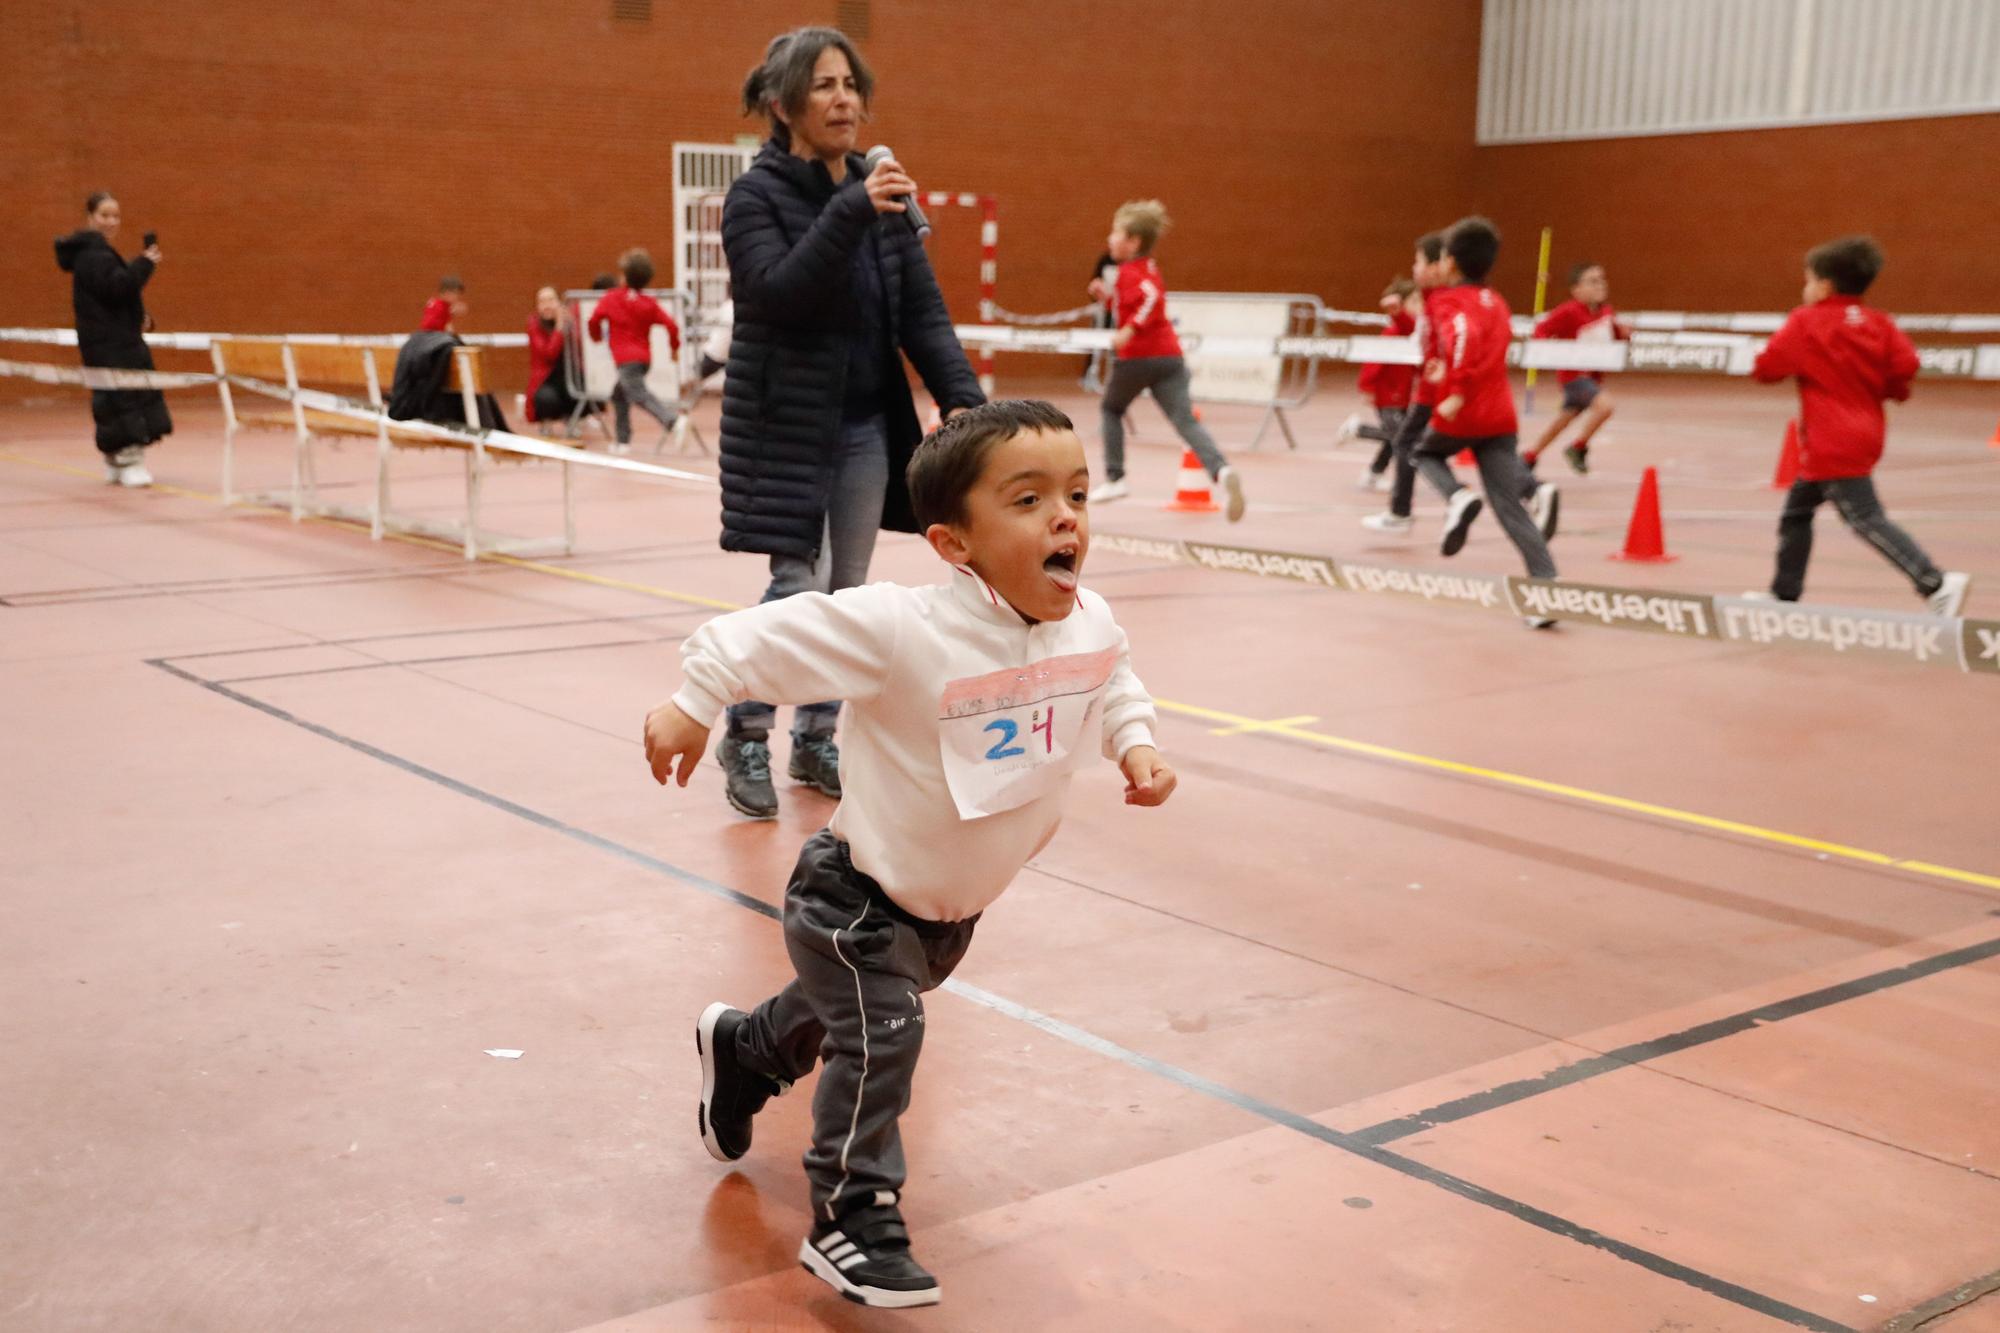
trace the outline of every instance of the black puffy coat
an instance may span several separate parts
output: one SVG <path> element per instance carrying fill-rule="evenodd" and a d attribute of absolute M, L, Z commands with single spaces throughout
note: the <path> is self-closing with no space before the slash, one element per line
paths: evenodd
<path fill-rule="evenodd" d="M 141 292 L 154 272 L 154 262 L 142 256 L 127 263 L 100 232 L 87 228 L 55 241 L 58 268 L 73 275 L 73 306 L 80 356 L 84 366 L 151 371 L 155 365 L 143 335 L 147 318 Z M 92 391 L 97 446 L 107 454 L 129 445 L 147 445 L 172 431 L 171 419 L 162 394 L 156 390 Z"/>
<path fill-rule="evenodd" d="M 901 214 L 878 215 L 863 188 L 864 158 L 848 156 L 849 181 L 836 187 L 825 164 L 796 157 L 775 139 L 766 143 L 747 172 L 731 186 L 723 208 L 722 237 L 732 278 L 735 320 L 724 388 L 720 451 L 724 549 L 814 559 L 821 545 L 844 401 L 849 342 L 855 328 L 850 268 L 856 245 L 875 245 L 880 260 L 890 344 L 906 354 L 942 410 L 984 402 L 976 377 L 955 335 L 926 253 Z M 883 528 L 916 531 L 903 472 L 922 434 L 906 378 L 897 365 L 883 392 L 890 465 Z"/>

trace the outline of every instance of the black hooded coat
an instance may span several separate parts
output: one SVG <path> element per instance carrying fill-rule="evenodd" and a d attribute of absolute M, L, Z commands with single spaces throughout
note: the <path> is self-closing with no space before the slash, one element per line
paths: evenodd
<path fill-rule="evenodd" d="M 151 370 L 155 364 L 143 337 L 146 320 L 142 291 L 155 269 L 151 260 L 141 257 L 127 263 L 100 232 L 86 228 L 54 242 L 58 266 L 73 278 L 73 303 L 80 356 L 85 367 Z M 164 397 L 158 390 L 91 391 L 97 449 L 108 455 L 126 447 L 149 445 L 174 429 Z"/>

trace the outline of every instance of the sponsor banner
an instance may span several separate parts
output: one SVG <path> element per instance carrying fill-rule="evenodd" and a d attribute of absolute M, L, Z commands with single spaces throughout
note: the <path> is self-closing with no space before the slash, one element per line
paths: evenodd
<path fill-rule="evenodd" d="M 1635 338 L 1628 346 L 1626 369 L 1632 371 L 1717 374 L 1731 374 L 1738 350 L 1733 341 L 1722 340 L 1693 342 L 1642 340 Z"/>
<path fill-rule="evenodd" d="M 1616 628 L 1636 629 L 1684 637 L 1716 638 L 1716 598 L 1706 595 L 1512 577 L 1505 580 L 1513 598 L 1514 608 L 1521 615 L 1597 623 Z"/>
<path fill-rule="evenodd" d="M 1206 569 L 1254 574 L 1259 576 L 1285 578 L 1317 586 L 1338 589 L 1343 587 L 1335 560 L 1328 556 L 1270 551 L 1187 541 L 1180 544 L 1189 562 Z"/>
<path fill-rule="evenodd" d="M 1973 378 L 1976 372 L 1978 354 L 1982 349 L 1971 346 L 1930 346 L 1917 348 L 1921 374 L 1932 377 Z"/>
<path fill-rule="evenodd" d="M 1713 599 L 1722 637 L 1735 642 L 1804 646 L 1831 650 L 1836 653 L 1889 658 L 1929 666 L 1959 670 L 1961 650 L 1979 642 L 1977 627 L 1964 631 L 1970 640 L 1962 643 L 1960 622 L 1931 615 L 1720 596 Z"/>
<path fill-rule="evenodd" d="M 2000 673 L 2000 621 L 1968 620 L 1961 621 L 1963 665 L 1967 671 Z"/>
<path fill-rule="evenodd" d="M 1506 580 L 1502 576 L 1473 573 L 1455 574 L 1344 560 L 1338 562 L 1338 571 L 1345 587 L 1356 592 L 1397 594 L 1431 602 L 1441 602 L 1479 607 L 1504 612 L 1508 611 Z"/>
<path fill-rule="evenodd" d="M 1177 563 L 1190 563 L 1189 559 L 1180 541 L 1099 532 L 1091 537 L 1091 548 L 1096 551 L 1107 551 Z"/>

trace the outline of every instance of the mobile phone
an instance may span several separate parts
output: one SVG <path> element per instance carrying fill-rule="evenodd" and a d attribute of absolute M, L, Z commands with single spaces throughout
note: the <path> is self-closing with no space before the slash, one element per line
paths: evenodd
<path fill-rule="evenodd" d="M 144 234 L 143 243 L 146 248 L 151 248 L 158 244 L 157 232 L 149 231 Z"/>

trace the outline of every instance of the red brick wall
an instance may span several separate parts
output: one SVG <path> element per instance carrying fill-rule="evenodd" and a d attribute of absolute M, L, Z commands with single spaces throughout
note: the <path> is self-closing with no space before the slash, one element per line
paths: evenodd
<path fill-rule="evenodd" d="M 1467 202 L 1492 214 L 1507 238 L 1499 285 L 1518 309 L 1528 309 L 1539 229 L 1554 227 L 1552 289 L 1562 290 L 1570 263 L 1591 259 L 1604 262 L 1620 307 L 1691 310 L 1784 310 L 1798 302 L 1803 253 L 1818 242 L 1851 232 L 1873 233 L 1890 261 L 1869 299 L 1899 313 L 2000 311 L 2000 249 L 1991 244 L 2000 174 L 2000 114 L 1775 130 L 1481 148 Z"/>
<path fill-rule="evenodd" d="M 457 0 L 343 0 L 304 11 L 259 0 L 210 0 L 172 12 L 132 0 L 55 0 L 18 8 L 0 68 L 0 109 L 8 113 L 0 233 L 0 323 L 59 324 L 68 321 L 68 286 L 50 259 L 49 238 L 76 225 L 86 192 L 109 187 L 125 208 L 124 249 L 155 228 L 168 257 L 148 296 L 162 327 L 246 331 L 390 331 L 411 328 L 438 275 L 456 271 L 469 283 L 469 331 L 518 330 L 541 283 L 585 284 L 626 246 L 645 243 L 670 274 L 672 141 L 726 141 L 756 127 L 737 115 L 741 79 L 776 31 L 834 18 L 834 0 L 655 0 L 651 24 L 614 23 L 609 0 L 513 5 Z M 1162 196 L 1178 222 L 1159 256 L 1179 288 L 1372 293 L 1401 264 L 1414 220 L 1450 214 L 1470 170 L 1478 0 L 1258 0 L 1156 0 L 1139 10 L 1047 0 L 968 3 L 874 0 L 865 51 L 880 79 L 872 137 L 891 143 L 925 188 L 991 192 L 1001 201 L 1000 301 L 1023 313 L 1075 305 L 1116 203 L 1132 195 Z M 970 213 L 937 209 L 939 264 L 956 318 L 976 317 L 976 228 Z M 1425 90 L 1390 78 L 1414 44 L 1452 76 Z"/>

